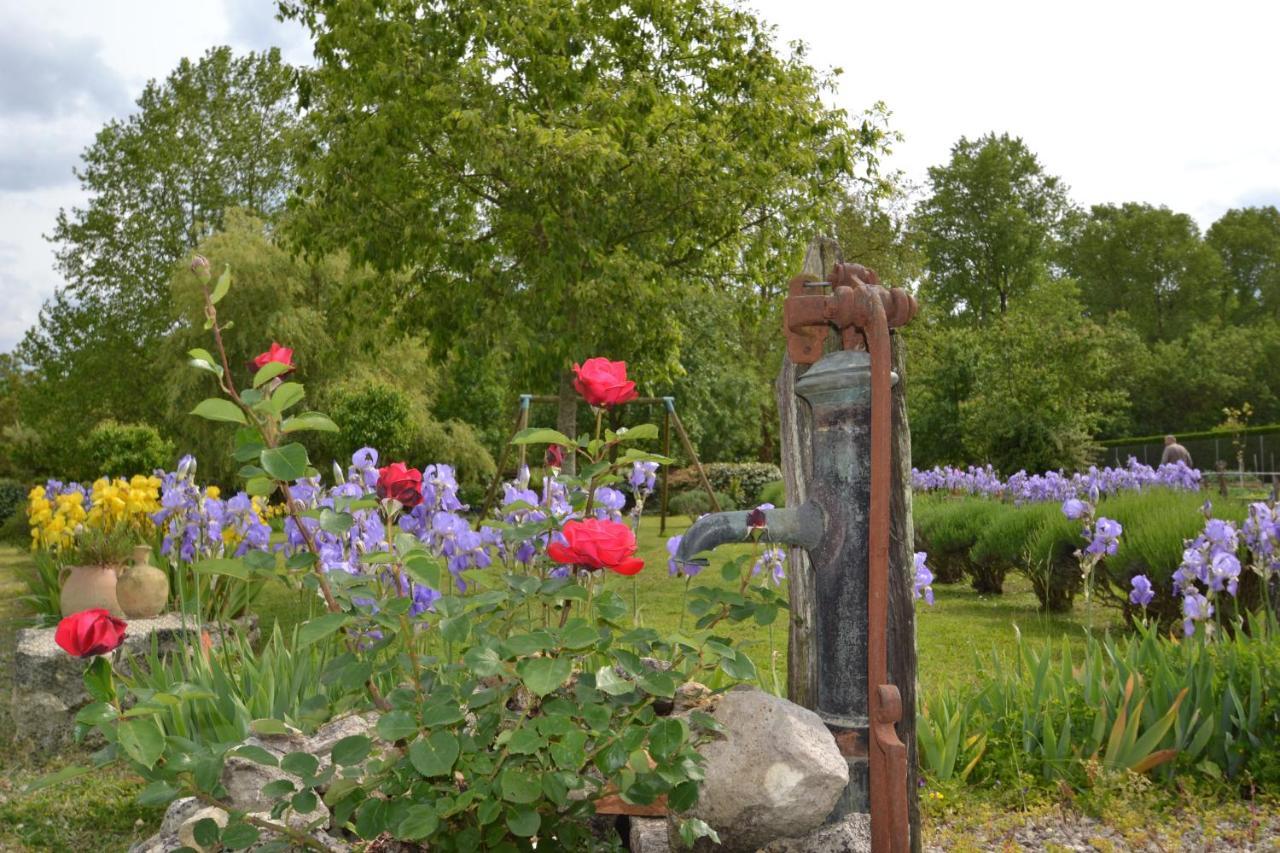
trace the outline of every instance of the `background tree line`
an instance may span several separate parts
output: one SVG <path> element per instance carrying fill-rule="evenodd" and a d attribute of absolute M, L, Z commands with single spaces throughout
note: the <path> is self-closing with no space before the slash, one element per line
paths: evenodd
<path fill-rule="evenodd" d="M 833 81 L 746 12 L 702 0 L 673 0 L 619 9 L 604 0 L 449 3 L 326 4 L 282 3 L 314 35 L 316 66 L 292 69 L 274 52 L 239 56 L 218 47 L 146 86 L 132 115 L 108 123 L 84 153 L 78 173 L 89 202 L 60 214 L 49 235 L 65 283 L 14 352 L 0 358 L 0 476 L 96 476 L 105 439 L 138 424 L 129 444 L 160 456 L 193 451 L 214 467 L 220 438 L 185 415 L 204 392 L 181 358 L 203 335 L 189 256 L 198 251 L 235 274 L 233 359 L 243 364 L 274 339 L 294 346 L 310 387 L 344 432 L 314 452 L 338 458 L 366 442 L 420 462 L 453 460 L 473 488 L 490 474 L 519 393 L 554 393 L 572 363 L 600 353 L 628 360 L 645 394 L 673 394 L 704 459 L 769 461 L 777 453 L 771 383 L 781 358 L 780 299 L 813 234 L 834 233 L 848 258 L 876 268 L 886 282 L 918 287 L 925 311 L 909 330 L 913 426 L 919 463 L 990 461 L 1007 470 L 1081 464 L 1100 437 L 1214 426 L 1223 406 L 1251 402 L 1257 422 L 1280 419 L 1280 215 L 1274 207 L 1230 210 L 1203 235 L 1189 216 L 1137 203 L 1080 209 L 1020 140 L 996 134 L 959 142 L 918 191 L 878 168 L 896 138 L 881 104 L 856 117 L 823 105 Z M 235 472 L 211 467 L 205 476 L 230 482 Z"/>

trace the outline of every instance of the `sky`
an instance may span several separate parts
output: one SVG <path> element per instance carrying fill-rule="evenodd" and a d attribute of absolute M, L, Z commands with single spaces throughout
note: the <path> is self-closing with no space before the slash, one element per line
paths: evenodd
<path fill-rule="evenodd" d="M 1139 201 L 1190 213 L 1205 229 L 1229 207 L 1280 203 L 1280 110 L 1276 109 L 1277 62 L 1273 38 L 1280 30 L 1280 3 L 1223 1 L 1204 3 L 1073 0 L 1069 3 L 895 0 L 872 3 L 829 0 L 751 0 L 746 4 L 776 26 L 782 41 L 805 40 L 810 62 L 821 68 L 842 68 L 833 102 L 855 114 L 879 100 L 893 112 L 892 126 L 905 136 L 886 165 L 923 186 L 929 166 L 944 163 L 956 139 L 996 131 L 1021 136 L 1049 172 L 1064 178 L 1078 204 Z M 52 230 L 58 211 L 85 203 L 72 169 L 103 123 L 128 114 L 147 80 L 165 77 L 182 56 L 197 57 L 214 44 L 229 44 L 241 50 L 279 46 L 288 62 L 309 62 L 309 41 L 298 25 L 274 21 L 272 0 L 0 0 L 0 353 L 12 349 L 59 284 L 51 246 L 42 236 Z"/>

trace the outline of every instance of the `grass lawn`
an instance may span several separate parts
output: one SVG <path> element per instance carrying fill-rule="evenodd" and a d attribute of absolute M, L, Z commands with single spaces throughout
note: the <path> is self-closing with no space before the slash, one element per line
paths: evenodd
<path fill-rule="evenodd" d="M 126 772 L 112 769 L 25 797 L 17 793 L 29 780 L 77 759 L 77 755 L 37 762 L 13 749 L 6 718 L 8 690 L 5 684 L 0 698 L 0 850 L 57 849 L 119 850 L 154 831 L 163 810 L 140 808 L 132 800 L 141 783 Z M 1018 630 L 1026 639 L 1076 642 L 1083 634 L 1084 607 L 1067 616 L 1040 616 L 1030 585 L 1020 576 L 1010 575 L 1004 596 L 980 596 L 965 586 L 936 586 L 936 604 L 919 606 L 918 638 L 921 683 L 927 694 L 933 687 L 981 680 L 980 659 L 997 650 L 1006 653 L 1013 648 Z M 640 549 L 647 566 L 633 581 L 640 623 L 662 630 L 677 628 L 686 582 L 668 576 L 665 537 L 659 537 L 657 517 L 645 517 L 640 534 Z M 784 615 L 770 629 L 753 624 L 722 625 L 723 630 L 734 633 L 756 661 L 764 689 L 774 689 L 769 650 L 772 644 L 778 688 L 785 689 L 787 631 Z M 22 613 L 16 600 L 25 590 L 15 571 L 28 559 L 23 551 L 0 547 L 0 672 L 9 673 L 14 631 L 21 626 Z M 265 633 L 277 621 L 286 631 L 309 615 L 314 602 L 282 587 L 268 587 L 256 606 Z M 633 580 L 610 574 L 604 582 L 631 602 Z M 693 584 L 724 584 L 716 563 L 693 580 Z M 1095 631 L 1115 623 L 1115 614 L 1100 610 L 1093 613 Z M 681 517 L 669 519 L 667 536 L 683 532 L 689 521 Z M 750 552 L 750 545 L 721 548 L 725 555 Z"/>

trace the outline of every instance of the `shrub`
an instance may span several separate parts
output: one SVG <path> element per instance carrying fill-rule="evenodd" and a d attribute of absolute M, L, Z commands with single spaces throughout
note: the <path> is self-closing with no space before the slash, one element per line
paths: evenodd
<path fill-rule="evenodd" d="M 672 513 L 686 515 L 692 520 L 711 511 L 710 500 L 705 491 L 695 490 L 681 493 L 670 498 L 669 508 Z M 722 511 L 734 510 L 737 506 L 730 495 L 717 492 L 716 497 Z"/>
<path fill-rule="evenodd" d="M 1025 571 L 1031 581 L 1042 610 L 1050 612 L 1066 612 L 1070 610 L 1075 596 L 1082 586 L 1081 569 L 1075 553 L 1083 543 L 1080 522 L 1067 519 L 1056 505 L 1049 505 L 1049 511 L 1045 513 L 1043 523 L 1034 529 L 1028 541 Z"/>
<path fill-rule="evenodd" d="M 137 473 L 149 474 L 155 469 L 165 467 L 173 462 L 175 453 L 173 442 L 162 437 L 154 427 L 144 423 L 123 424 L 112 420 L 104 420 L 91 430 L 85 440 L 85 454 L 93 469 L 85 473 L 90 476 L 127 477 Z"/>
<path fill-rule="evenodd" d="M 768 463 L 749 462 L 751 463 L 711 463 L 704 466 L 707 477 L 714 491 L 730 495 L 737 506 L 753 506 L 762 502 L 761 493 L 765 486 L 783 477 L 778 466 Z"/>
<path fill-rule="evenodd" d="M 1156 595 L 1147 609 L 1147 615 L 1165 626 L 1181 620 L 1181 599 L 1172 595 L 1172 577 L 1182 560 L 1185 542 L 1199 535 L 1206 522 L 1201 509 L 1205 497 L 1200 494 L 1156 489 L 1107 498 L 1100 506 L 1099 512 L 1120 522 L 1124 529 L 1116 554 L 1107 558 L 1101 566 L 1103 584 L 1099 591 L 1123 607 L 1127 616 L 1133 619 L 1136 609 L 1128 600 L 1131 579 L 1137 574 L 1144 574 L 1156 589 Z M 1248 513 L 1242 504 L 1223 501 L 1214 506 L 1214 516 L 1240 524 Z M 1241 583 L 1241 606 L 1251 607 L 1259 603 L 1247 593 L 1255 590 L 1249 583 Z"/>
<path fill-rule="evenodd" d="M 760 495 L 760 503 L 770 503 L 777 507 L 784 507 L 786 504 L 785 482 L 781 480 L 776 480 L 765 485 L 762 489 Z"/>
<path fill-rule="evenodd" d="M 0 543 L 21 547 L 26 547 L 30 545 L 30 537 L 25 510 L 20 507 L 18 511 L 11 514 L 0 526 Z"/>
<path fill-rule="evenodd" d="M 1008 572 L 1026 566 L 1026 548 L 1031 535 L 1058 509 L 1056 505 L 1044 504 L 1019 507 L 1000 503 L 1001 510 L 993 515 L 979 531 L 969 555 L 969 568 L 974 589 L 982 593 L 1002 594 L 1004 578 Z"/>
<path fill-rule="evenodd" d="M 10 518 L 19 512 L 25 502 L 28 488 L 21 483 L 11 479 L 0 479 L 0 527 L 3 527 Z"/>
<path fill-rule="evenodd" d="M 914 513 L 918 549 L 929 553 L 929 563 L 935 574 L 935 583 L 957 583 L 969 572 L 969 554 L 979 535 L 994 517 L 1005 510 L 1005 506 L 995 501 L 982 500 L 938 498 L 929 498 L 916 500 Z"/>
<path fill-rule="evenodd" d="M 335 456 L 343 461 L 349 459 L 354 452 L 363 447 L 375 447 L 387 458 L 401 459 L 407 456 L 412 438 L 411 409 L 407 396 L 397 389 L 379 382 L 337 389 L 332 392 L 330 407 L 331 417 L 341 430 L 335 437 Z"/>

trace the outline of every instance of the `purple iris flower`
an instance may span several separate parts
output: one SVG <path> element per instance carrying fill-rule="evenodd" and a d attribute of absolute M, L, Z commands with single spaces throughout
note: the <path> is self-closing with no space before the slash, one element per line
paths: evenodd
<path fill-rule="evenodd" d="M 927 552 L 915 552 L 914 560 L 913 597 L 917 600 L 922 598 L 931 606 L 934 602 L 934 594 L 931 584 L 934 579 L 934 573 L 926 566 Z"/>
<path fill-rule="evenodd" d="M 764 549 L 752 567 L 752 576 L 758 575 L 762 572 L 767 572 L 777 586 L 785 579 L 785 568 L 786 550 L 780 547 L 772 546 Z"/>
<path fill-rule="evenodd" d="M 1145 575 L 1138 574 L 1131 579 L 1131 592 L 1129 597 L 1131 602 L 1136 605 L 1145 608 L 1150 604 L 1154 597 L 1154 590 L 1150 581 Z"/>
<path fill-rule="evenodd" d="M 685 563 L 677 561 L 676 557 L 683 535 L 677 535 L 669 538 L 666 543 L 666 549 L 669 555 L 668 562 L 669 576 L 676 576 L 693 577 L 700 573 L 703 566 L 696 563 Z"/>
<path fill-rule="evenodd" d="M 1085 549 L 1086 553 L 1100 556 L 1115 554 L 1118 548 L 1118 539 L 1122 532 L 1122 526 L 1116 521 L 1103 517 L 1099 517 L 1091 534 L 1086 530 L 1086 534 L 1091 540 Z"/>
<path fill-rule="evenodd" d="M 1190 592 L 1183 598 L 1184 634 L 1189 637 L 1195 633 L 1195 626 L 1197 622 L 1208 620 L 1214 614 L 1214 608 L 1207 598 L 1198 592 Z"/>
<path fill-rule="evenodd" d="M 1069 498 L 1062 503 L 1062 511 L 1066 518 L 1073 520 L 1077 520 L 1083 517 L 1089 510 L 1088 504 L 1083 501 L 1076 498 Z"/>

